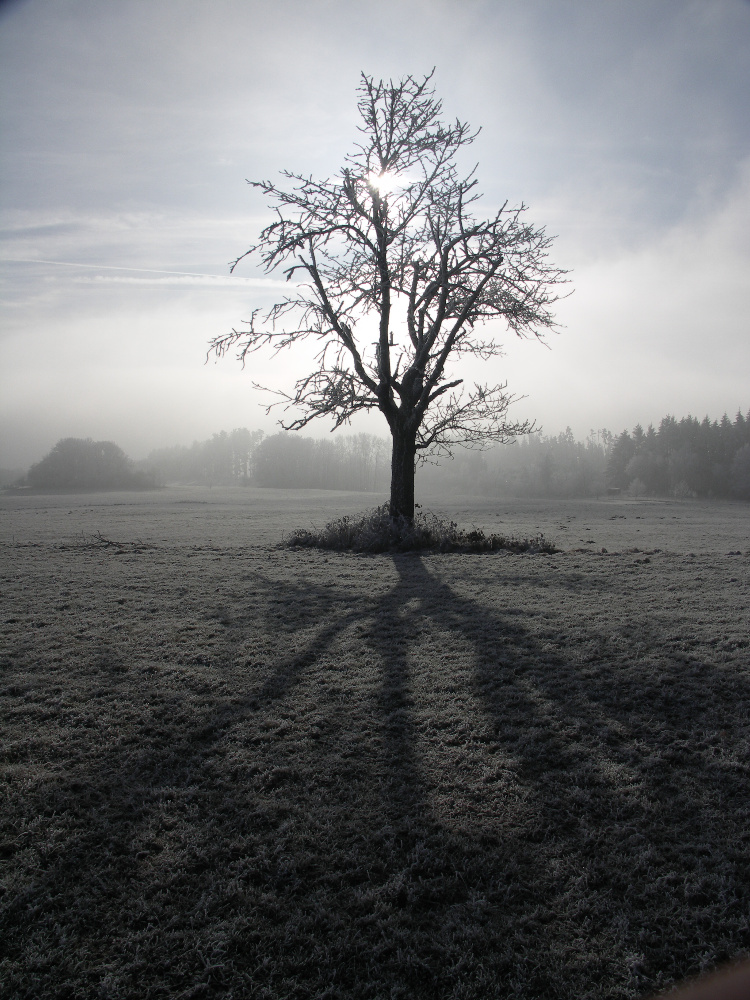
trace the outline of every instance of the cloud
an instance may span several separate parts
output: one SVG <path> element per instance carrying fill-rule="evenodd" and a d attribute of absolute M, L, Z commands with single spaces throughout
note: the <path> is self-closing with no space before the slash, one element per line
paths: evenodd
<path fill-rule="evenodd" d="M 642 423 L 656 422 L 667 413 L 719 416 L 750 407 L 750 394 L 746 372 L 750 370 L 750 340 L 747 336 L 746 301 L 747 275 L 750 271 L 750 157 L 731 191 L 709 211 L 698 213 L 642 244 L 602 258 L 585 261 L 572 275 L 575 293 L 556 310 L 564 327 L 558 337 L 549 337 L 550 351 L 509 339 L 505 369 L 512 389 L 527 396 L 519 412 L 539 418 L 549 431 L 555 433 L 569 423 L 578 434 L 603 424 L 616 431 Z"/>
<path fill-rule="evenodd" d="M 176 275 L 164 277 L 152 278 L 109 275 L 98 275 L 90 277 L 75 277 L 71 280 L 77 284 L 118 284 L 152 286 L 162 286 L 167 285 L 215 288 L 220 287 L 235 289 L 242 287 L 277 289 L 294 289 L 297 285 L 271 279 L 262 279 L 203 274 L 201 275 Z"/>
<path fill-rule="evenodd" d="M 0 258 L 0 263 L 20 263 L 40 265 L 52 265 L 75 268 L 85 268 L 95 270 L 140 271 L 146 273 L 162 274 L 167 277 L 151 278 L 104 274 L 98 274 L 94 276 L 73 276 L 72 281 L 79 284 L 99 284 L 104 283 L 154 285 L 187 285 L 235 288 L 239 286 L 262 288 L 297 288 L 297 284 L 269 278 L 249 278 L 232 275 L 199 274 L 187 272 L 174 272 L 148 268 L 132 268 L 121 266 L 40 259 Z"/>

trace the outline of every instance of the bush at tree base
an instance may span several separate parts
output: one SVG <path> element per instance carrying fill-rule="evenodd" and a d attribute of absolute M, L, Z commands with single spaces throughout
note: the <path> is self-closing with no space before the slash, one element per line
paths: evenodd
<path fill-rule="evenodd" d="M 390 516 L 388 504 L 384 504 L 357 518 L 348 516 L 331 521 L 322 529 L 297 529 L 285 540 L 284 545 L 337 550 L 349 550 L 372 553 L 417 551 L 468 552 L 474 553 L 500 551 L 539 553 L 553 553 L 559 550 L 541 534 L 531 539 L 521 539 L 484 532 L 475 528 L 467 532 L 459 529 L 456 522 L 443 520 L 435 514 L 418 509 L 413 520 Z"/>

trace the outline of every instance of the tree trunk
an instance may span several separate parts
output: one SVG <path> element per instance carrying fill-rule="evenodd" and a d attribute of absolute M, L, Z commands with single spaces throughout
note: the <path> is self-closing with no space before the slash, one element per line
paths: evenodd
<path fill-rule="evenodd" d="M 414 517 L 414 491 L 416 444 L 415 435 L 410 435 L 399 429 L 392 429 L 393 442 L 391 474 L 390 515 L 394 517 L 402 516 L 411 521 Z"/>

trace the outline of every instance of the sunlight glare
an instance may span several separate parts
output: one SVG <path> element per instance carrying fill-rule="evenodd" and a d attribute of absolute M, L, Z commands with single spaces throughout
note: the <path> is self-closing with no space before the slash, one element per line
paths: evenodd
<path fill-rule="evenodd" d="M 371 170 L 367 178 L 368 185 L 378 191 L 380 195 L 388 195 L 397 188 L 406 186 L 409 180 L 387 171 L 380 173 Z"/>

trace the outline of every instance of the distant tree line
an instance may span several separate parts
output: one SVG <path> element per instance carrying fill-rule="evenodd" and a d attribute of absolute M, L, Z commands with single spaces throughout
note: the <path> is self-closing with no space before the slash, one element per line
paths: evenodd
<path fill-rule="evenodd" d="M 481 495 L 503 495 L 519 497 L 579 497 L 600 495 L 606 491 L 606 474 L 608 457 L 614 436 L 607 430 L 592 431 L 584 442 L 577 441 L 568 427 L 565 432 L 555 436 L 545 436 L 539 433 L 518 439 L 515 443 L 496 447 L 486 451 L 456 451 L 452 459 L 442 460 L 439 466 L 427 464 L 417 471 L 417 481 L 422 489 L 438 491 L 463 492 Z"/>
<path fill-rule="evenodd" d="M 189 446 L 177 446 L 153 451 L 142 464 L 159 484 L 178 483 L 197 483 L 209 485 L 252 485 L 261 487 L 334 489 L 358 491 L 377 491 L 387 488 L 389 480 L 389 450 L 386 440 L 364 433 L 328 439 L 317 439 L 284 432 L 265 437 L 262 431 L 250 431 L 244 428 L 212 435 L 211 439 Z"/>
<path fill-rule="evenodd" d="M 331 489 L 372 492 L 387 490 L 390 482 L 390 443 L 382 438 L 364 433 L 330 439 L 317 439 L 286 433 L 280 433 L 264 439 L 256 450 L 253 459 L 254 484 L 263 487 Z"/>
<path fill-rule="evenodd" d="M 139 465 L 150 473 L 159 486 L 174 483 L 211 485 L 248 485 L 253 479 L 252 465 L 254 453 L 264 436 L 262 431 L 251 431 L 246 428 L 238 428 L 229 433 L 222 431 L 213 435 L 210 439 L 187 446 L 176 445 L 152 451 Z"/>
<path fill-rule="evenodd" d="M 750 410 L 745 417 L 740 411 L 732 422 L 725 413 L 720 421 L 700 420 L 689 416 L 678 421 L 672 416 L 665 417 L 656 430 L 651 424 L 646 431 L 638 424 L 631 433 L 624 431 L 613 443 L 607 466 L 607 481 L 610 487 L 641 494 L 726 498 L 750 500 Z"/>
<path fill-rule="evenodd" d="M 142 464 L 159 484 L 192 483 L 223 485 L 235 484 L 287 489 L 332 489 L 371 492 L 386 492 L 390 482 L 390 441 L 367 433 L 320 439 L 287 432 L 266 436 L 261 432 L 241 429 L 214 435 L 207 441 L 153 451 Z M 454 458 L 420 466 L 416 475 L 419 487 L 428 490 L 494 495 L 535 496 L 584 496 L 605 493 L 607 461 L 613 437 L 607 430 L 592 432 L 584 443 L 576 441 L 570 429 L 552 438 L 537 434 L 519 439 L 517 443 L 482 451 L 457 449 Z"/>
<path fill-rule="evenodd" d="M 725 414 L 721 420 L 665 417 L 656 430 L 651 424 L 645 432 L 640 425 L 615 437 L 607 430 L 591 431 L 585 442 L 576 441 L 570 429 L 556 436 L 532 435 L 513 444 L 484 452 L 457 452 L 452 461 L 437 468 L 426 466 L 417 476 L 422 488 L 527 497 L 585 497 L 616 491 L 636 496 L 642 495 L 750 500 L 750 414 L 737 413 L 733 421 Z"/>
<path fill-rule="evenodd" d="M 48 455 L 29 469 L 25 479 L 27 485 L 36 489 L 62 489 L 84 490 L 145 488 L 154 485 L 153 479 L 147 472 L 136 470 L 133 463 L 118 445 L 109 441 L 94 441 L 90 439 L 67 438 L 59 440 Z"/>
<path fill-rule="evenodd" d="M 523 497 L 587 497 L 618 491 L 629 494 L 750 500 L 750 414 L 738 413 L 732 422 L 726 415 L 719 421 L 664 417 L 658 428 L 638 426 L 615 437 L 607 430 L 591 431 L 584 442 L 576 440 L 570 428 L 556 436 L 532 435 L 486 451 L 456 450 L 454 458 L 419 467 L 416 484 L 423 491 Z M 216 434 L 206 441 L 156 450 L 136 466 L 115 443 L 69 438 L 61 440 L 42 461 L 31 467 L 23 482 L 36 489 L 108 489 L 137 488 L 174 483 L 387 492 L 390 479 L 390 441 L 365 433 L 321 439 L 286 433 L 267 435 L 243 428 Z"/>

